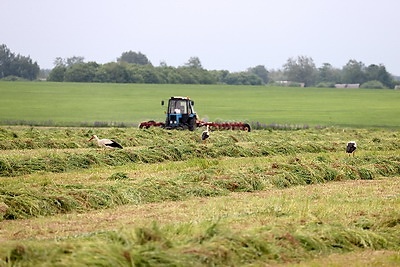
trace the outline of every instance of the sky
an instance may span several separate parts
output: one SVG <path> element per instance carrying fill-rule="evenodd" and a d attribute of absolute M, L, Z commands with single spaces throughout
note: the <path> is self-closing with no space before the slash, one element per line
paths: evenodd
<path fill-rule="evenodd" d="M 85 62 L 94 61 L 101 64 L 115 61 L 124 52 L 131 51 L 144 53 L 154 66 L 159 66 L 162 61 L 172 67 L 182 66 L 192 57 L 198 57 L 203 67 L 209 70 L 228 70 L 232 72 L 243 71 L 262 64 L 267 70 L 281 69 L 288 59 L 303 56 L 311 57 L 318 68 L 324 63 L 330 63 L 333 67 L 342 68 L 350 60 L 362 61 L 366 66 L 373 64 L 383 64 L 391 74 L 400 76 L 400 0 L 394 0 L 203 0 L 34 0 L 0 0 L 0 44 L 5 44 L 13 53 L 29 56 L 43 69 L 52 69 L 56 57 L 68 58 L 74 56 L 85 57 Z"/>

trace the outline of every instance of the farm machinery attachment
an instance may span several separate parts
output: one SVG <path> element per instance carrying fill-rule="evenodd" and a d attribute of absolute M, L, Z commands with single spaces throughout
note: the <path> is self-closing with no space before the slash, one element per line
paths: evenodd
<path fill-rule="evenodd" d="M 228 122 L 224 123 L 210 122 L 206 122 L 198 120 L 196 112 L 194 110 L 194 101 L 187 97 L 171 97 L 168 101 L 168 105 L 166 113 L 166 122 L 161 122 L 149 121 L 140 123 L 139 128 L 146 129 L 152 127 L 160 127 L 166 129 L 172 129 L 187 130 L 194 131 L 197 127 L 208 126 L 213 130 L 242 130 L 250 132 L 251 130 L 250 125 L 246 123 L 238 122 L 234 122 L 232 123 Z M 164 101 L 162 101 L 160 105 L 164 105 Z"/>

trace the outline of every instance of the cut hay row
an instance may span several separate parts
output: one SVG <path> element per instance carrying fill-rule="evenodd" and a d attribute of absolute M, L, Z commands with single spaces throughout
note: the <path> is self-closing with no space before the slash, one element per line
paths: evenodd
<path fill-rule="evenodd" d="M 94 133 L 101 138 L 106 138 L 113 139 L 125 147 L 162 146 L 169 144 L 199 144 L 202 128 L 194 132 L 180 131 L 167 131 L 157 128 L 152 128 L 145 130 L 140 130 L 136 128 L 52 128 L 30 127 L 0 127 L 0 150 L 4 151 L 11 150 L 60 149 L 93 148 L 97 146 L 92 142 L 86 142 Z M 294 145 L 304 143 L 308 143 L 310 147 L 314 144 L 319 145 L 324 145 L 324 148 L 333 151 L 343 151 L 346 142 L 353 140 L 359 141 L 360 148 L 363 150 L 389 150 L 400 149 L 399 135 L 399 131 L 395 131 L 378 129 L 373 130 L 365 129 L 355 129 L 333 128 L 294 130 L 288 131 L 276 130 L 254 131 L 250 133 L 239 131 L 229 131 L 213 132 L 209 141 L 213 144 L 238 143 L 252 143 L 256 145 L 267 143 L 271 146 L 283 144 L 290 144 Z"/>
<path fill-rule="evenodd" d="M 226 131 L 222 132 L 213 132 L 208 145 L 203 145 L 200 139 L 200 132 L 192 132 L 166 131 L 159 129 L 144 130 L 132 129 L 99 129 L 101 136 L 114 138 L 126 148 L 119 151 L 99 150 L 93 142 L 86 142 L 93 132 L 92 130 L 78 129 L 74 131 L 70 129 L 31 129 L 27 128 L 22 130 L 3 130 L 3 139 L 0 145 L 7 148 L 0 156 L 0 176 L 8 177 L 29 174 L 42 171 L 51 172 L 64 172 L 74 170 L 85 169 L 95 166 L 118 166 L 130 163 L 152 163 L 168 161 L 179 161 L 198 158 L 241 157 L 260 157 L 272 155 L 292 155 L 304 153 L 320 153 L 343 152 L 347 141 L 357 139 L 359 151 L 367 152 L 376 151 L 395 151 L 400 149 L 400 140 L 397 132 L 385 131 L 374 131 L 358 130 L 360 131 L 333 129 L 288 131 L 257 131 L 250 133 Z M 15 150 L 8 150 L 10 144 L 20 147 Z M 75 148 L 68 147 L 67 142 L 73 143 Z M 32 148 L 23 150 L 28 142 Z M 18 136 L 14 139 L 14 134 Z"/>
<path fill-rule="evenodd" d="M 15 222 L 6 222 L 9 230 L 1 232 L 8 235 L 15 241 L 4 241 L 0 251 L 0 265 L 26 265 L 73 266 L 84 265 L 117 266 L 155 265 L 184 266 L 191 264 L 195 266 L 231 266 L 304 263 L 305 267 L 312 258 L 315 266 L 325 265 L 323 257 L 334 255 L 346 263 L 350 258 L 355 265 L 394 266 L 400 263 L 399 207 L 398 198 L 400 183 L 398 178 L 367 181 L 335 182 L 324 185 L 314 185 L 294 187 L 286 189 L 272 189 L 261 192 L 233 194 L 228 196 L 212 198 L 194 198 L 181 202 L 126 206 L 98 214 L 63 216 L 47 219 L 25 221 L 20 226 Z M 368 253 L 368 259 L 356 257 Z M 62 238 L 53 238 L 61 234 Z M 382 257 L 376 257 L 379 252 Z"/>
<path fill-rule="evenodd" d="M 400 175 L 400 156 L 367 156 L 355 158 L 330 159 L 322 156 L 314 157 L 304 157 L 300 155 L 295 157 L 289 157 L 283 161 L 280 157 L 273 157 L 257 165 L 248 165 L 244 168 L 231 170 L 231 165 L 227 168 L 219 165 L 218 161 L 205 159 L 197 162 L 199 169 L 180 172 L 167 177 L 161 176 L 140 179 L 140 178 L 131 177 L 129 172 L 116 172 L 106 177 L 98 177 L 95 183 L 65 183 L 61 184 L 56 181 L 28 181 L 24 179 L 6 179 L 0 180 L 0 205 L 2 205 L 0 216 L 0 220 L 28 218 L 42 216 L 48 216 L 76 211 L 80 212 L 96 209 L 110 208 L 127 204 L 139 204 L 155 202 L 184 200 L 191 197 L 205 197 L 225 195 L 231 192 L 250 192 L 264 190 L 272 187 L 283 188 L 298 185 L 318 184 L 333 181 L 366 179 L 370 180 L 383 176 L 387 177 Z M 27 182 L 29 187 L 24 186 Z M 191 165 L 193 161 L 187 164 Z"/>

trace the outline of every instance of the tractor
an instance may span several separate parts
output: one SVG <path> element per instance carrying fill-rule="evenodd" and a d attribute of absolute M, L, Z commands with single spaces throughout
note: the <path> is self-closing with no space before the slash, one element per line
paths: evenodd
<path fill-rule="evenodd" d="M 251 132 L 250 125 L 246 123 L 216 123 L 199 121 L 196 113 L 194 110 L 194 101 L 187 97 L 180 97 L 176 96 L 172 97 L 168 100 L 168 105 L 166 115 L 166 122 L 161 122 L 149 121 L 140 123 L 139 128 L 143 128 L 146 129 L 150 127 L 155 126 L 160 127 L 166 129 L 172 129 L 187 130 L 194 131 L 197 127 L 208 126 L 214 130 L 223 130 L 227 129 L 236 130 L 242 130 Z M 161 101 L 161 105 L 165 105 L 164 101 Z"/>

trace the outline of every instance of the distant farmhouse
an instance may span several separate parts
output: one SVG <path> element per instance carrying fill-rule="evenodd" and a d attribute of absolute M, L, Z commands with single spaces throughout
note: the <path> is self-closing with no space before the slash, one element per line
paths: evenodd
<path fill-rule="evenodd" d="M 360 86 L 360 84 L 335 84 L 335 88 L 359 88 Z"/>

